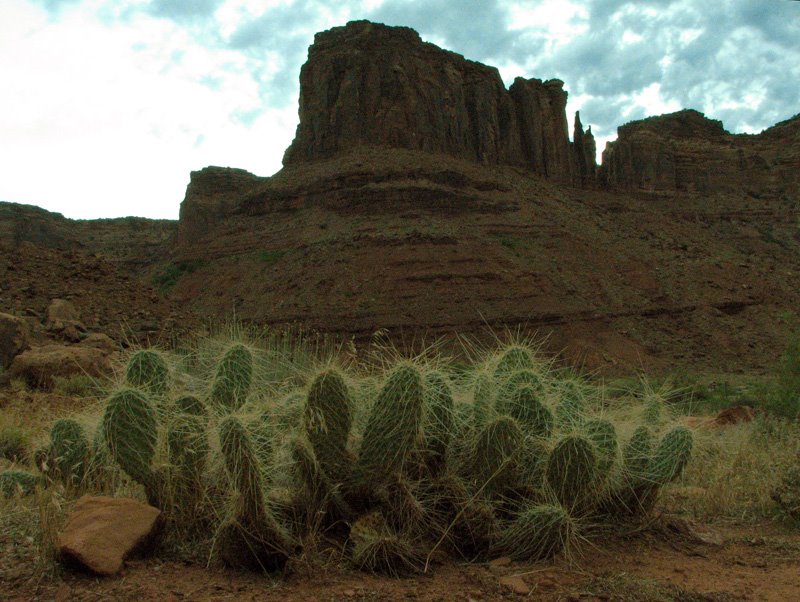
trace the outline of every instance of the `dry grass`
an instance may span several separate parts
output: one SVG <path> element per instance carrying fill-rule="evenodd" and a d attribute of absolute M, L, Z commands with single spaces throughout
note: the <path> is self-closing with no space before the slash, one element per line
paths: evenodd
<path fill-rule="evenodd" d="M 755 521 L 776 516 L 777 508 L 770 496 L 790 466 L 800 460 L 800 425 L 784 420 L 768 418 L 760 418 L 750 423 L 741 424 L 719 430 L 708 429 L 701 431 L 695 455 L 679 481 L 664 490 L 662 499 L 667 509 L 683 512 L 702 520 L 727 519 L 743 522 Z"/>

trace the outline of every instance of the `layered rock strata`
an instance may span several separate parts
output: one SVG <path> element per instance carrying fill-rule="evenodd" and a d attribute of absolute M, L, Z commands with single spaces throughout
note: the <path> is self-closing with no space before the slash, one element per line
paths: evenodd
<path fill-rule="evenodd" d="M 600 178 L 611 189 L 660 193 L 743 193 L 754 197 L 767 196 L 778 197 L 795 194 L 800 184 L 800 115 L 779 124 L 757 135 L 734 135 L 726 131 L 720 121 L 709 119 L 696 110 L 685 110 L 632 122 L 618 128 L 618 140 L 608 143 L 604 151 Z"/>
<path fill-rule="evenodd" d="M 284 155 L 284 165 L 329 158 L 357 147 L 373 145 L 441 153 L 485 164 L 501 164 L 521 166 L 552 179 L 571 183 L 575 175 L 575 160 L 570 143 L 565 110 L 567 95 L 560 80 L 517 79 L 507 91 L 497 69 L 472 61 L 426 42 L 412 29 L 358 21 L 317 34 L 300 76 L 300 120 L 295 139 Z"/>

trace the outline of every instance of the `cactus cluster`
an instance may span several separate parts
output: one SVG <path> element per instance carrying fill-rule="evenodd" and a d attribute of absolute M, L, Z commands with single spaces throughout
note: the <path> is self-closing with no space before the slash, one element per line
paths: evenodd
<path fill-rule="evenodd" d="M 593 388 L 577 379 L 558 379 L 526 345 L 508 345 L 462 378 L 442 365 L 401 360 L 379 374 L 364 375 L 328 365 L 313 374 L 302 384 L 262 386 L 251 347 L 238 343 L 229 346 L 203 379 L 177 378 L 160 352 L 134 352 L 125 373 L 125 385 L 109 396 L 93 445 L 78 422 L 63 419 L 54 424 L 43 462 L 52 478 L 75 485 L 85 481 L 88 465 L 101 457 L 118 468 L 166 513 L 168 527 L 213 537 L 213 548 L 227 564 L 270 571 L 282 568 L 309 537 L 339 537 L 356 567 L 393 574 L 418 571 L 435 548 L 444 547 L 466 559 L 498 554 L 536 560 L 567 552 L 590 521 L 626 520 L 651 508 L 661 487 L 678 477 L 691 457 L 694 436 L 685 426 L 672 426 L 662 401 L 648 403 L 624 424 L 605 412 Z M 36 475 L 10 470 L 0 474 L 0 490 L 7 494 L 31 491 L 40 481 Z M 194 383 L 192 390 L 179 392 L 178 381 Z"/>

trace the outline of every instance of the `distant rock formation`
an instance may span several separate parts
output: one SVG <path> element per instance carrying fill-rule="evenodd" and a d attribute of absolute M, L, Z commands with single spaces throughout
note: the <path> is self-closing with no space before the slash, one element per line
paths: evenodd
<path fill-rule="evenodd" d="M 580 119 L 580 114 L 577 110 L 575 117 L 573 135 L 573 151 L 577 169 L 576 173 L 581 183 L 585 186 L 595 182 L 597 169 L 596 158 L 596 143 L 590 125 L 585 132 Z"/>
<path fill-rule="evenodd" d="M 800 114 L 757 135 L 733 135 L 726 131 L 720 121 L 709 119 L 695 109 L 682 111 L 631 122 L 618 128 L 618 141 L 608 143 L 604 151 L 600 179 L 611 189 L 660 193 L 688 192 L 709 193 L 744 193 L 754 196 L 781 196 L 792 190 L 796 191 L 800 180 Z"/>
<path fill-rule="evenodd" d="M 576 161 L 569 139 L 565 109 L 567 98 L 562 81 L 517 78 L 507 91 L 496 68 L 483 65 L 423 41 L 414 30 L 404 27 L 391 27 L 365 21 L 358 21 L 317 34 L 300 76 L 300 121 L 294 141 L 284 155 L 284 165 L 327 158 L 360 146 L 373 145 L 441 153 L 485 164 L 502 164 L 526 167 L 538 174 L 565 183 L 573 183 L 576 176 Z"/>

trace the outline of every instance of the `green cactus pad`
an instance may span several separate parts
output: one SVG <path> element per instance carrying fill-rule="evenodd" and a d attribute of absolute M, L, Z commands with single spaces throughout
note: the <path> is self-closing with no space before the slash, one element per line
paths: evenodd
<path fill-rule="evenodd" d="M 112 456 L 120 466 L 131 478 L 147 487 L 152 485 L 153 474 L 151 464 L 154 457 L 157 439 L 157 422 L 155 410 L 144 394 L 139 391 L 131 389 L 123 389 L 112 395 L 108 401 L 103 420 L 103 426 L 107 446 Z"/>
<path fill-rule="evenodd" d="M 480 372 L 475 379 L 473 386 L 473 419 L 472 428 L 477 429 L 483 428 L 490 418 L 491 418 L 494 404 L 495 386 L 494 382 L 491 376 L 484 372 Z"/>
<path fill-rule="evenodd" d="M 693 432 L 684 426 L 677 426 L 665 434 L 653 454 L 649 468 L 652 481 L 660 485 L 665 485 L 679 476 L 690 459 L 694 441 Z"/>
<path fill-rule="evenodd" d="M 654 437 L 650 429 L 646 425 L 641 425 L 636 429 L 623 449 L 623 461 L 626 474 L 631 481 L 649 481 L 649 468 L 652 458 L 655 441 Z"/>
<path fill-rule="evenodd" d="M 602 478 L 609 474 L 617 459 L 619 446 L 615 427 L 609 420 L 596 418 L 586 421 L 583 425 L 582 429 L 586 436 L 594 445 L 597 451 L 597 467 L 599 475 Z"/>
<path fill-rule="evenodd" d="M 169 369 L 164 359 L 158 352 L 151 350 L 139 350 L 132 355 L 128 362 L 126 369 L 126 383 L 130 386 L 152 395 L 161 397 L 166 393 L 169 382 Z"/>
<path fill-rule="evenodd" d="M 340 373 L 334 370 L 327 370 L 315 378 L 308 392 L 303 417 L 307 437 L 314 451 L 315 456 L 325 474 L 335 482 L 342 482 L 350 472 L 351 459 L 346 448 L 352 423 L 352 400 L 347 386 Z"/>
<path fill-rule="evenodd" d="M 649 394 L 644 401 L 644 408 L 642 416 L 644 423 L 652 428 L 656 429 L 660 426 L 666 412 L 662 398 L 656 394 Z"/>
<path fill-rule="evenodd" d="M 203 402 L 196 396 L 187 394 L 179 397 L 174 401 L 175 408 L 178 412 L 189 415 L 207 418 L 208 414 L 207 410 Z"/>
<path fill-rule="evenodd" d="M 493 546 L 493 553 L 506 555 L 515 560 L 540 560 L 553 557 L 568 546 L 573 537 L 574 525 L 568 511 L 557 505 L 535 505 L 522 512 L 506 529 L 502 531 L 497 541 Z"/>
<path fill-rule="evenodd" d="M 238 410 L 245 402 L 251 386 L 253 371 L 253 354 L 245 345 L 238 343 L 231 346 L 226 352 L 217 367 L 215 376 L 212 386 L 210 398 L 215 409 L 222 413 L 229 413 Z"/>
<path fill-rule="evenodd" d="M 571 380 L 564 382 L 560 392 L 560 399 L 556 409 L 556 421 L 560 428 L 564 430 L 580 426 L 585 419 L 586 404 L 583 392 L 578 384 Z"/>
<path fill-rule="evenodd" d="M 570 510 L 582 507 L 587 500 L 588 496 L 596 482 L 598 473 L 597 468 L 597 455 L 593 445 L 585 436 L 571 435 L 563 438 L 557 443 L 551 452 L 546 471 L 546 479 L 561 505 Z"/>
<path fill-rule="evenodd" d="M 375 512 L 362 517 L 354 523 L 351 529 L 350 538 L 352 545 L 352 562 L 358 569 L 370 572 L 385 574 L 396 577 L 420 572 L 424 566 L 425 554 L 408 538 L 391 531 L 380 513 Z"/>
<path fill-rule="evenodd" d="M 518 345 L 509 345 L 502 353 L 495 367 L 494 376 L 497 381 L 500 382 L 508 378 L 511 374 L 520 370 L 526 370 L 533 369 L 535 365 L 533 354 L 525 347 Z"/>
<path fill-rule="evenodd" d="M 55 470 L 64 484 L 68 483 L 72 485 L 78 485 L 83 479 L 86 471 L 90 448 L 89 443 L 82 427 L 75 421 L 71 419 L 60 419 L 55 422 L 51 429 L 51 454 Z"/>
<path fill-rule="evenodd" d="M 479 487 L 485 486 L 487 493 L 495 493 L 513 484 L 516 480 L 518 469 L 517 463 L 521 444 L 523 440 L 523 434 L 517 422 L 512 418 L 505 416 L 501 416 L 490 422 L 479 434 L 475 445 L 474 456 L 475 476 L 478 480 Z"/>
<path fill-rule="evenodd" d="M 364 480 L 373 484 L 385 481 L 401 470 L 413 449 L 420 430 L 423 406 L 423 386 L 419 371 L 415 366 L 408 364 L 401 364 L 391 372 L 375 401 L 365 428 L 361 445 L 358 462 L 360 473 Z"/>
<path fill-rule="evenodd" d="M 426 375 L 424 385 L 424 418 L 423 429 L 426 445 L 426 462 L 431 475 L 436 476 L 444 470 L 448 450 L 454 431 L 454 402 L 452 392 L 445 376 L 441 372 L 433 371 Z"/>
<path fill-rule="evenodd" d="M 525 433 L 531 436 L 547 438 L 552 433 L 554 419 L 551 411 L 544 405 L 539 394 L 531 386 L 525 385 L 515 389 L 509 396 L 504 392 L 498 397 L 497 406 L 498 413 L 510 416 L 518 421 Z"/>

